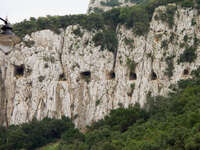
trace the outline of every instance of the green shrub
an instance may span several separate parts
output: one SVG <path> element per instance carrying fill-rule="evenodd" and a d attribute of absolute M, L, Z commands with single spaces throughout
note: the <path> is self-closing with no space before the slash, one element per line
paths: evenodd
<path fill-rule="evenodd" d="M 141 3 L 131 7 L 125 7 L 112 10 L 102 13 L 102 10 L 97 10 L 100 14 L 78 15 L 54 16 L 40 17 L 36 19 L 32 17 L 28 20 L 25 20 L 19 23 L 13 24 L 15 34 L 23 38 L 26 34 L 30 34 L 39 30 L 48 29 L 53 31 L 58 34 L 60 33 L 60 28 L 64 29 L 70 25 L 74 25 L 78 24 L 84 28 L 90 31 L 95 31 L 100 29 L 104 30 L 109 28 L 109 30 L 115 31 L 117 25 L 121 24 L 125 24 L 127 28 L 132 29 L 135 34 L 140 36 L 148 33 L 149 29 L 149 24 L 152 19 L 153 13 L 156 8 L 162 5 L 167 5 L 167 11 L 162 15 L 162 20 L 167 22 L 170 28 L 174 25 L 174 15 L 176 10 L 175 6 L 168 5 L 167 3 L 175 3 L 178 5 L 182 5 L 187 6 L 186 3 L 191 3 L 187 0 L 146 0 L 142 1 L 138 0 L 129 0 L 132 2 Z M 119 5 L 119 1 L 111 0 L 107 2 L 111 5 Z M 198 4 L 200 3 L 199 0 L 196 0 Z M 198 7 L 199 5 L 195 5 Z"/>
<path fill-rule="evenodd" d="M 132 3 L 138 3 L 136 4 L 144 2 L 146 0 L 125 0 L 125 2 L 129 2 L 128 1 Z"/>
<path fill-rule="evenodd" d="M 192 71 L 191 75 L 193 75 L 193 77 L 198 78 L 200 78 L 200 67 L 196 68 L 198 69 Z"/>
<path fill-rule="evenodd" d="M 101 102 L 99 98 L 96 102 L 96 106 L 98 106 Z"/>
<path fill-rule="evenodd" d="M 45 76 L 39 76 L 38 78 L 39 82 L 43 82 L 43 81 L 45 78 Z"/>
<path fill-rule="evenodd" d="M 73 30 L 73 33 L 77 36 L 82 37 L 83 35 L 83 34 L 80 29 L 79 26 L 77 29 Z"/>
<path fill-rule="evenodd" d="M 133 48 L 134 40 L 132 39 L 126 38 L 125 36 L 124 40 L 125 44 L 131 46 L 129 47 Z"/>
<path fill-rule="evenodd" d="M 130 86 L 131 89 L 129 94 L 128 92 L 129 96 L 132 96 L 135 89 L 135 83 L 132 83 Z"/>
<path fill-rule="evenodd" d="M 199 11 L 200 7 L 200 0 L 196 0 L 197 5 L 196 6 L 196 7 Z"/>
<path fill-rule="evenodd" d="M 101 128 L 101 124 L 103 124 L 110 127 L 110 129 L 118 131 L 116 130 L 118 130 L 122 132 L 126 131 L 130 125 L 134 124 L 137 120 L 141 119 L 145 119 L 144 120 L 148 118 L 148 116 L 144 110 L 140 109 L 140 106 L 138 105 L 133 106 L 135 107 L 130 107 L 129 109 L 121 108 L 119 108 L 115 110 L 111 110 L 110 115 L 105 117 L 103 120 L 99 121 L 101 123 L 96 123 L 91 126 L 90 129 L 94 130 L 95 129 Z"/>
<path fill-rule="evenodd" d="M 186 150 L 196 150 L 200 149 L 200 143 L 199 145 L 200 138 L 200 134 L 199 133 L 195 133 L 194 135 L 187 139 L 185 147 Z"/>
<path fill-rule="evenodd" d="M 60 33 L 60 28 L 65 28 L 70 25 L 74 25 L 78 24 L 82 26 L 83 28 L 91 31 L 96 30 L 103 28 L 103 19 L 101 15 L 95 14 L 91 14 L 89 15 L 84 15 L 58 16 L 54 16 L 40 17 L 37 19 L 33 18 L 33 17 L 29 20 L 25 20 L 19 23 L 14 24 L 13 26 L 15 34 L 22 38 L 27 34 L 30 34 L 39 30 L 49 29 L 53 31 L 58 34 Z"/>
<path fill-rule="evenodd" d="M 104 12 L 101 8 L 95 7 L 94 9 L 93 7 L 94 13 L 103 13 Z"/>
<path fill-rule="evenodd" d="M 136 6 L 131 8 L 121 8 L 120 13 L 120 19 L 122 23 L 126 24 L 126 25 L 128 28 L 132 28 L 134 33 L 137 35 L 143 35 L 148 32 L 149 28 L 149 26 L 150 20 L 149 15 L 145 8 L 138 6 Z"/>
<path fill-rule="evenodd" d="M 195 35 L 194 40 L 194 48 L 197 48 L 200 42 L 200 41 Z"/>
<path fill-rule="evenodd" d="M 191 62 L 195 61 L 195 60 L 197 57 L 196 52 L 196 48 L 192 46 L 190 47 L 186 47 L 186 48 L 182 54 L 181 54 L 179 59 L 178 62 L 179 63 L 187 62 L 191 63 Z"/>
<path fill-rule="evenodd" d="M 169 42 L 170 41 L 172 44 L 174 41 L 174 40 L 177 36 L 173 31 L 170 36 Z"/>
<path fill-rule="evenodd" d="M 188 45 L 185 43 L 180 43 L 179 47 L 182 48 L 186 47 Z"/>
<path fill-rule="evenodd" d="M 161 44 L 161 48 L 163 48 L 167 50 L 168 48 L 168 42 L 169 44 L 168 40 L 163 40 Z"/>
<path fill-rule="evenodd" d="M 70 130 L 72 130 L 74 127 L 73 123 L 68 118 L 64 117 L 60 120 L 56 119 L 52 119 L 46 118 L 41 121 L 34 120 L 28 123 L 23 123 L 25 124 L 15 126 L 11 126 L 7 129 L 0 127 L 0 137 L 1 137 L 0 141 L 0 150 L 10 150 L 27 149 L 32 150 L 38 147 L 40 147 L 54 141 L 59 138 L 61 138 L 61 134 L 65 131 Z M 2 133 L 4 133 L 4 136 L 1 136 L 1 134 Z"/>
<path fill-rule="evenodd" d="M 196 21 L 195 18 L 193 18 L 191 24 L 192 26 L 196 25 Z"/>
<path fill-rule="evenodd" d="M 177 9 L 177 7 L 176 6 L 168 5 L 165 12 L 164 12 L 160 10 L 158 16 L 157 15 L 155 19 L 158 20 L 162 20 L 162 21 L 167 23 L 170 29 L 171 28 L 172 28 L 174 24 L 174 15 Z"/>
<path fill-rule="evenodd" d="M 93 41 L 95 44 L 95 46 L 101 46 L 101 50 L 108 49 L 109 51 L 114 53 L 114 51 L 115 53 L 118 47 L 118 41 L 116 33 L 114 31 L 104 30 L 104 31 L 96 33 L 92 40 L 93 40 Z"/>
<path fill-rule="evenodd" d="M 77 129 L 72 128 L 68 130 L 63 133 L 61 138 L 62 138 L 63 141 L 65 141 L 65 143 L 71 144 L 72 143 L 76 140 L 80 141 L 84 141 L 84 136 L 81 132 L 80 134 L 80 131 Z"/>
<path fill-rule="evenodd" d="M 186 34 L 184 37 L 184 41 L 186 44 L 188 40 L 188 36 Z"/>
<path fill-rule="evenodd" d="M 113 9 L 102 14 L 102 15 L 104 19 L 104 24 L 107 26 L 109 27 L 106 27 L 107 30 L 116 31 L 117 25 L 121 23 L 120 16 L 120 10 L 119 8 L 115 8 Z"/>
<path fill-rule="evenodd" d="M 174 61 L 173 61 L 175 56 L 173 55 L 171 56 L 169 56 L 165 59 L 167 66 L 165 73 L 165 76 L 166 74 L 169 78 L 170 79 L 173 75 L 174 65 Z"/>
<path fill-rule="evenodd" d="M 181 7 L 194 7 L 194 3 L 195 4 L 193 0 L 184 0 L 181 5 L 183 6 Z"/>

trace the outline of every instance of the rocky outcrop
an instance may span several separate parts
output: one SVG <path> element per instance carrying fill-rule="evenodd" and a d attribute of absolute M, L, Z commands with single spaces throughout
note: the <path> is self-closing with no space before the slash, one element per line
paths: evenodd
<path fill-rule="evenodd" d="M 132 0 L 90 0 L 90 1 L 88 9 L 88 13 L 95 13 L 93 12 L 97 13 L 107 11 L 113 8 L 119 7 L 130 6 L 132 6 L 136 4 L 134 3 L 140 0 L 134 0 L 136 1 Z"/>
<path fill-rule="evenodd" d="M 113 65 L 114 61 L 112 53 L 106 50 L 102 51 L 100 47 L 96 47 L 92 39 L 95 33 L 83 29 L 78 25 L 69 26 L 58 35 L 49 30 L 39 31 L 30 35 L 25 37 L 24 41 L 34 41 L 32 47 L 28 47 L 23 43 L 18 44 L 10 54 L 6 55 L 0 50 L 0 124 L 8 125 L 13 124 L 18 124 L 32 120 L 34 118 L 41 119 L 47 116 L 59 118 L 63 115 L 67 116 L 73 119 L 77 127 L 82 129 L 89 124 L 104 117 L 111 110 L 122 106 L 127 107 L 132 104 L 139 103 L 144 106 L 147 96 L 166 95 L 169 91 L 169 86 L 182 79 L 190 78 L 191 71 L 197 69 L 200 64 L 200 49 L 197 45 L 197 59 L 191 63 L 178 63 L 179 57 L 184 52 L 185 47 L 180 46 L 187 34 L 187 46 L 193 46 L 195 39 L 200 39 L 199 28 L 199 24 L 200 17 L 195 10 L 178 8 L 175 17 L 175 24 L 171 30 L 167 24 L 159 20 L 153 19 L 150 24 L 150 32 L 145 36 L 136 36 L 132 31 L 127 29 L 123 26 L 118 26 L 117 31 L 119 44 L 118 49 L 118 53 L 114 70 Z M 171 58 L 171 65 L 173 65 L 172 74 L 170 79 L 166 72 L 169 67 L 165 58 Z M 83 36 L 76 36 L 73 31 L 79 27 Z M 154 16 L 160 11 L 166 7 L 158 7 Z M 135 65 L 133 69 L 130 65 Z"/>

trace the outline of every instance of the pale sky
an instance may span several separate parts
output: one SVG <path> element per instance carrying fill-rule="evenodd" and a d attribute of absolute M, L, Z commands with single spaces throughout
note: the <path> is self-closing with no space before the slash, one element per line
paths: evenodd
<path fill-rule="evenodd" d="M 77 14 L 85 14 L 87 11 L 89 0 L 1 0 L 0 5 L 0 17 L 5 18 L 7 15 L 10 22 L 13 23 L 19 22 L 25 19 L 29 19 L 31 17 L 36 17 L 50 15 L 58 15 Z"/>

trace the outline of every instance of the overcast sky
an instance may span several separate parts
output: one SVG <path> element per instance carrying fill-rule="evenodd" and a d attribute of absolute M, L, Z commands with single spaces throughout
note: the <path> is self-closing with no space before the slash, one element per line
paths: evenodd
<path fill-rule="evenodd" d="M 0 17 L 5 18 L 7 15 L 10 22 L 13 23 L 19 22 L 25 19 L 29 19 L 31 17 L 36 17 L 50 15 L 57 15 L 76 14 L 83 14 L 87 12 L 88 4 L 89 4 L 89 0 L 1 0 L 0 5 Z"/>

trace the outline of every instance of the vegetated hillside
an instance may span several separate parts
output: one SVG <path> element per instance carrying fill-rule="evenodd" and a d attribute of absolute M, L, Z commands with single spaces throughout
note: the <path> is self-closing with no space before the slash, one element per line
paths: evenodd
<path fill-rule="evenodd" d="M 193 72 L 194 79 L 189 80 L 181 81 L 176 85 L 172 86 L 172 92 L 166 97 L 160 97 L 162 96 L 148 98 L 148 101 L 144 110 L 137 106 L 131 107 L 127 109 L 121 108 L 111 111 L 110 115 L 106 116 L 103 120 L 98 121 L 88 128 L 88 132 L 84 135 L 84 139 L 80 140 L 79 138 L 75 136 L 69 138 L 66 133 L 62 137 L 63 142 L 60 145 L 60 150 L 66 150 L 70 149 L 77 150 L 85 149 L 92 150 L 200 150 L 200 98 L 199 100 L 200 93 L 200 78 L 199 73 L 200 69 Z"/>
<path fill-rule="evenodd" d="M 34 121 L 17 126 L 11 126 L 7 129 L 3 127 L 0 128 L 0 150 L 30 150 L 56 140 L 56 139 L 61 138 L 61 143 L 55 148 L 58 150 L 199 150 L 200 148 L 200 91 L 200 68 L 192 73 L 194 78 L 179 82 L 178 85 L 172 86 L 172 92 L 166 97 L 149 97 L 146 106 L 142 109 L 139 105 L 131 106 L 126 109 L 122 107 L 111 111 L 111 113 L 103 119 L 90 125 L 86 134 L 81 134 L 73 125 L 69 119 L 65 118 L 61 120 L 45 119 L 40 122 L 35 120 Z"/>
<path fill-rule="evenodd" d="M 175 3 L 183 7 L 188 7 L 193 8 L 200 9 L 200 0 L 149 0 L 142 3 L 129 8 L 130 7 L 119 8 L 113 9 L 107 12 L 100 14 L 78 15 L 54 16 L 40 17 L 36 19 L 32 17 L 30 20 L 25 20 L 21 22 L 14 25 L 14 31 L 18 36 L 23 37 L 27 34 L 31 34 L 32 33 L 40 30 L 49 29 L 59 34 L 59 29 L 63 28 L 64 29 L 70 25 L 79 24 L 84 28 L 88 30 L 97 30 L 101 29 L 103 30 L 107 30 L 111 32 L 115 32 L 117 25 L 121 24 L 125 24 L 127 28 L 133 28 L 133 31 L 138 35 L 142 35 L 146 34 L 149 30 L 149 24 L 152 18 L 155 8 L 156 8 L 162 5 L 166 5 L 169 3 Z M 166 21 L 173 25 L 173 15 L 173 11 L 169 10 L 166 15 Z M 172 17 L 168 17 L 170 14 Z M 165 17 L 163 15 L 163 21 Z"/>
<path fill-rule="evenodd" d="M 22 124 L 23 125 L 13 125 L 7 128 L 0 126 L 0 150 L 20 150 L 22 149 L 27 150 L 31 150 L 35 148 L 40 147 L 48 143 L 53 142 L 60 138 L 62 133 L 68 130 L 74 130 L 74 126 L 71 120 L 65 117 L 61 118 L 63 119 L 57 120 L 59 119 L 54 119 L 46 118 L 41 121 L 38 121 L 34 118 L 31 122 Z"/>

